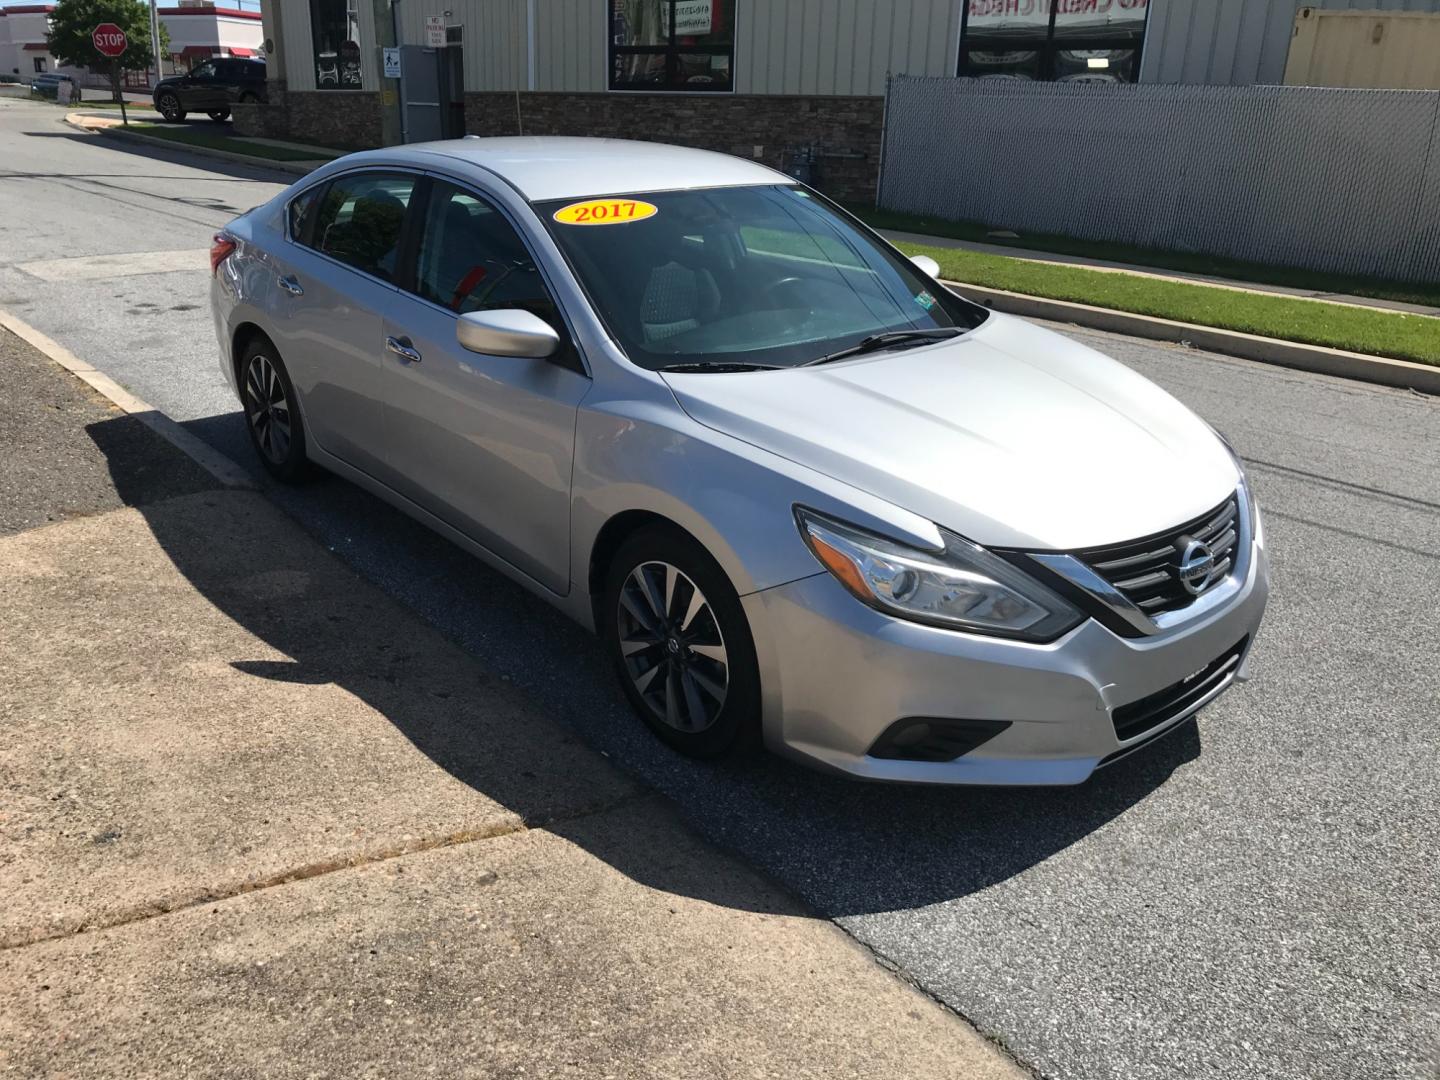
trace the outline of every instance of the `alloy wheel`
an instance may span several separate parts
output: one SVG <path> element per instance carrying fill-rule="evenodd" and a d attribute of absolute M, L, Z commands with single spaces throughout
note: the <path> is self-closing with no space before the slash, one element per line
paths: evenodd
<path fill-rule="evenodd" d="M 173 94 L 163 94 L 158 103 L 158 108 L 163 117 L 167 120 L 174 121 L 179 117 L 180 111 L 178 100 Z"/>
<path fill-rule="evenodd" d="M 660 721 L 679 732 L 696 733 L 713 727 L 724 705 L 729 687 L 729 663 L 724 640 L 712 606 L 692 579 L 668 562 L 648 561 L 633 568 L 620 591 L 616 614 L 619 643 L 626 671 L 641 699 Z"/>
<path fill-rule="evenodd" d="M 284 385 L 274 364 L 263 354 L 257 354 L 249 362 L 245 381 L 246 415 L 257 444 L 268 459 L 275 464 L 282 464 L 288 456 L 292 439 L 291 420 L 291 408 Z"/>

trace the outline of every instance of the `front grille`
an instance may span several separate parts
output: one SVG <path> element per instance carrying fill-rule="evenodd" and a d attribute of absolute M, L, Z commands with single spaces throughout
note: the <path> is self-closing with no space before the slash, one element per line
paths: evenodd
<path fill-rule="evenodd" d="M 1179 571 L 1181 557 L 1191 540 L 1201 541 L 1209 547 L 1215 558 L 1215 566 L 1210 578 L 1210 586 L 1224 578 L 1232 569 L 1238 538 L 1238 499 L 1233 495 L 1220 506 L 1176 528 L 1135 541 L 1077 552 L 1076 556 L 1103 577 L 1149 617 L 1186 607 L 1197 598 L 1181 581 Z"/>
<path fill-rule="evenodd" d="M 1114 708 L 1111 714 L 1117 740 L 1124 742 L 1196 710 L 1207 696 L 1229 684 L 1235 677 L 1248 640 L 1248 635 L 1205 667 L 1167 688 L 1131 703 Z"/>

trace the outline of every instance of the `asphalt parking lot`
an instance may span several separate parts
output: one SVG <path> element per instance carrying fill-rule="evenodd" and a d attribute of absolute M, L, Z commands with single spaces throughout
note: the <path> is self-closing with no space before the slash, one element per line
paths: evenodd
<path fill-rule="evenodd" d="M 592 640 L 543 605 L 357 489 L 332 478 L 295 491 L 260 485 L 270 499 L 361 574 L 488 665 L 639 782 L 671 797 L 690 826 L 763 870 L 1006 1047 L 1040 1076 L 1096 1080 L 1147 1077 L 1325 1080 L 1434 1078 L 1440 1046 L 1440 871 L 1440 401 L 1105 335 L 1074 332 L 1167 387 L 1230 437 L 1246 460 L 1263 510 L 1274 578 L 1272 604 L 1253 657 L 1254 681 L 1224 697 L 1185 730 L 1075 789 L 1033 791 L 922 790 L 859 786 L 761 757 L 713 767 L 676 759 L 654 743 L 629 715 Z M 277 191 L 277 176 L 237 168 L 215 171 L 173 155 L 138 153 L 56 129 L 53 110 L 0 103 L 0 305 L 49 334 L 249 468 L 242 426 L 216 369 L 203 272 L 34 274 L 25 266 L 64 255 L 201 250 L 216 225 Z"/>

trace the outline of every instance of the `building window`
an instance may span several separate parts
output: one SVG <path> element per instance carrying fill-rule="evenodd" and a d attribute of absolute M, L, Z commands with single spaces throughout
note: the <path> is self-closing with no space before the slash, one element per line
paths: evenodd
<path fill-rule="evenodd" d="M 362 88 L 361 50 L 359 36 L 358 0 L 310 0 L 311 27 L 317 90 L 357 90 Z"/>
<path fill-rule="evenodd" d="M 679 91 L 688 92 L 728 92 L 733 90 L 734 0 L 610 0 L 610 89 L 617 90 Z"/>
<path fill-rule="evenodd" d="M 43 57 L 37 57 L 33 59 L 34 71 L 37 73 L 42 73 L 46 71 L 46 59 Z"/>
<path fill-rule="evenodd" d="M 1137 82 L 1149 0 L 966 0 L 958 66 L 958 75 L 997 80 L 1112 83 Z"/>

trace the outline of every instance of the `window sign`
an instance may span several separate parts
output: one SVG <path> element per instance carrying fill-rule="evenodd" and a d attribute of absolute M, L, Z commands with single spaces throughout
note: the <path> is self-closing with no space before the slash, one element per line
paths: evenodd
<path fill-rule="evenodd" d="M 610 89 L 697 92 L 727 92 L 733 90 L 734 0 L 609 0 L 610 26 Z"/>
<path fill-rule="evenodd" d="M 357 0 L 310 0 L 311 27 L 317 90 L 362 90 L 361 50 Z"/>
<path fill-rule="evenodd" d="M 965 7 L 958 71 L 960 75 L 992 80 L 1107 83 L 1132 82 L 1138 80 L 1140 52 L 1148 13 L 1148 0 L 968 0 Z"/>

